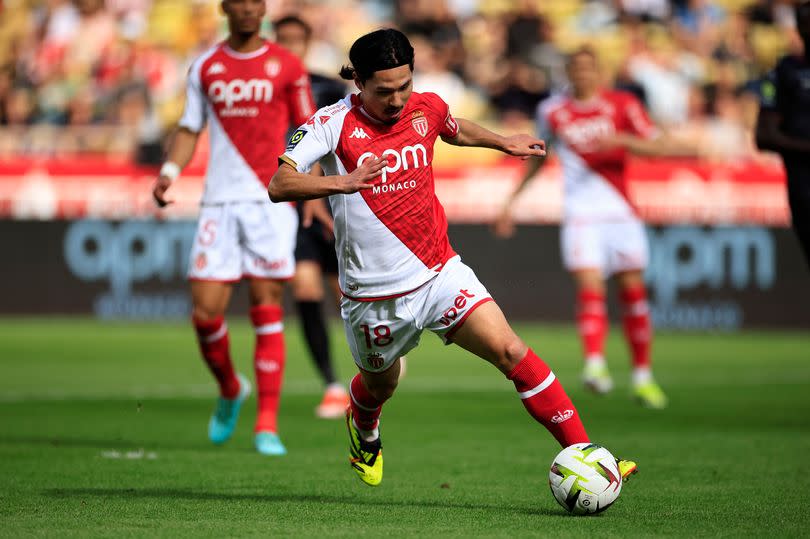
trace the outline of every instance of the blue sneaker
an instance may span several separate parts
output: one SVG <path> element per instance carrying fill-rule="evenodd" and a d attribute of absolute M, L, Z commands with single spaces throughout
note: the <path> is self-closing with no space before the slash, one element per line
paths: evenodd
<path fill-rule="evenodd" d="M 241 374 L 237 373 L 240 388 L 237 396 L 233 399 L 218 398 L 216 409 L 209 422 L 208 431 L 209 439 L 215 444 L 221 444 L 227 441 L 233 434 L 242 404 L 249 396 L 251 392 L 251 385 L 247 378 Z"/>
<path fill-rule="evenodd" d="M 255 447 L 260 454 L 270 456 L 279 456 L 286 455 L 287 451 L 285 447 L 276 433 L 268 431 L 260 431 L 255 434 Z"/>

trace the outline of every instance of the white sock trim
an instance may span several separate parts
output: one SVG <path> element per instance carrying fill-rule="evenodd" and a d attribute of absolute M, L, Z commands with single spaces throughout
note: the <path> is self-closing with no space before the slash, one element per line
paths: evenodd
<path fill-rule="evenodd" d="M 274 323 L 268 324 L 256 327 L 255 331 L 257 335 L 263 335 L 279 333 L 283 331 L 283 322 L 276 322 Z"/>
<path fill-rule="evenodd" d="M 206 343 L 212 343 L 217 341 L 224 337 L 227 333 L 228 329 L 227 325 L 224 321 L 219 329 L 213 333 L 207 336 L 202 337 L 201 340 Z"/>
<path fill-rule="evenodd" d="M 519 395 L 522 400 L 524 400 L 532 397 L 546 389 L 553 383 L 556 378 L 553 372 L 550 372 L 548 376 L 537 386 L 529 390 L 523 392 L 519 392 Z"/>
<path fill-rule="evenodd" d="M 349 393 L 351 397 L 351 399 L 354 405 L 363 410 L 366 411 L 372 412 L 377 410 L 377 408 L 369 408 L 359 404 L 352 392 L 350 386 L 349 391 Z"/>

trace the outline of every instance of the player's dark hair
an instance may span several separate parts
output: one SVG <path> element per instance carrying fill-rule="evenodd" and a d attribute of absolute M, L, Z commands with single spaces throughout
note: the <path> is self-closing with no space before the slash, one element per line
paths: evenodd
<path fill-rule="evenodd" d="M 583 55 L 590 56 L 594 62 L 598 62 L 598 58 L 595 50 L 592 46 L 588 45 L 583 45 L 568 54 L 566 58 L 566 66 L 570 66 L 574 60 L 578 57 Z"/>
<path fill-rule="evenodd" d="M 798 20 L 808 17 L 810 17 L 810 1 L 799 1 L 795 6 L 795 16 L 798 23 Z"/>
<path fill-rule="evenodd" d="M 273 28 L 276 29 L 289 24 L 297 25 L 304 30 L 306 39 L 309 40 L 312 33 L 312 29 L 310 25 L 306 23 L 303 19 L 294 15 L 288 15 L 273 21 Z"/>
<path fill-rule="evenodd" d="M 340 77 L 347 80 L 353 80 L 355 76 L 362 82 L 372 78 L 375 72 L 408 65 L 412 71 L 414 67 L 414 50 L 406 35 L 396 29 L 384 28 L 367 34 L 357 39 L 353 44 L 349 52 L 350 66 L 343 66 L 340 72 Z"/>

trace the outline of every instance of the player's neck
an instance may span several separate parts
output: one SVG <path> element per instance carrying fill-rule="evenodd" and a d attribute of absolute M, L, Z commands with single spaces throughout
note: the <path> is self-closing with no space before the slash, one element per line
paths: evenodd
<path fill-rule="evenodd" d="M 226 41 L 227 46 L 232 50 L 239 53 L 249 53 L 257 50 L 264 46 L 265 41 L 259 33 L 246 35 L 230 34 Z"/>
<path fill-rule="evenodd" d="M 592 88 L 588 89 L 584 89 L 578 92 L 576 90 L 573 92 L 573 96 L 576 101 L 585 102 L 589 101 L 595 97 L 599 92 L 598 88 Z"/>

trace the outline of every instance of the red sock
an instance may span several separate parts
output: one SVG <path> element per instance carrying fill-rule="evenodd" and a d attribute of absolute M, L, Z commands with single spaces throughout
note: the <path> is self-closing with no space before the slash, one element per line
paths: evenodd
<path fill-rule="evenodd" d="M 282 318 L 283 310 L 279 305 L 259 305 L 250 309 L 250 317 L 256 333 L 256 341 L 254 357 L 254 364 L 258 396 L 257 401 L 258 410 L 255 427 L 255 432 L 264 431 L 277 432 L 277 417 L 279 406 L 279 400 L 285 363 L 285 349 Z"/>
<path fill-rule="evenodd" d="M 577 301 L 577 324 L 586 359 L 596 356 L 603 357 L 604 353 L 604 344 L 608 326 L 608 322 L 606 314 L 605 299 L 603 292 L 591 289 L 584 289 L 579 291 Z"/>
<path fill-rule="evenodd" d="M 543 425 L 564 448 L 573 444 L 590 441 L 576 409 L 560 383 L 556 378 L 547 364 L 530 349 L 526 355 L 510 373 L 508 377 L 514 383 L 523 403 L 530 415 Z"/>
<path fill-rule="evenodd" d="M 235 374 L 229 351 L 229 338 L 227 325 L 223 317 L 219 316 L 213 319 L 204 321 L 194 318 L 192 320 L 198 339 L 200 350 L 204 360 L 217 381 L 222 397 L 230 399 L 235 398 L 239 391 L 239 383 Z"/>
<path fill-rule="evenodd" d="M 354 421 L 357 428 L 364 431 L 372 431 L 378 427 L 383 402 L 378 401 L 368 390 L 362 382 L 361 374 L 357 373 L 350 383 L 351 408 Z"/>
<path fill-rule="evenodd" d="M 625 335 L 631 350 L 633 366 L 637 368 L 649 368 L 651 360 L 650 354 L 652 335 L 652 328 L 649 313 L 649 309 L 644 286 L 633 287 L 622 291 L 620 297 L 624 310 L 623 318 Z"/>

